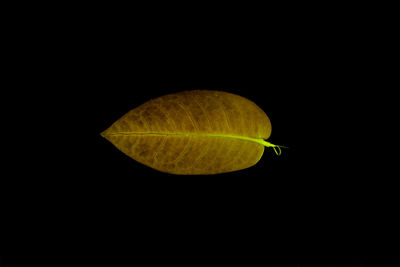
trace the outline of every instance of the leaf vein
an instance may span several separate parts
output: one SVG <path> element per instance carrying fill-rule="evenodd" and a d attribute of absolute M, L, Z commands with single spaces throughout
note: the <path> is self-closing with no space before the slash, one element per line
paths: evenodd
<path fill-rule="evenodd" d="M 231 130 L 231 128 L 230 124 L 228 120 L 228 117 L 225 110 L 223 105 L 219 102 L 214 99 L 216 98 L 211 98 L 222 110 L 222 112 L 223 114 L 228 127 L 228 130 Z"/>
<path fill-rule="evenodd" d="M 198 128 L 194 122 L 192 118 L 191 113 L 189 113 L 186 109 L 181 103 L 177 102 L 177 103 L 184 111 L 188 117 L 192 124 L 196 132 L 199 132 Z"/>
<path fill-rule="evenodd" d="M 209 114 L 205 111 L 201 105 L 197 100 L 195 96 L 193 99 L 195 104 L 196 103 L 198 105 L 200 109 L 203 113 L 204 115 L 205 113 L 205 116 L 210 126 L 211 131 L 213 128 L 211 122 L 209 118 Z"/>

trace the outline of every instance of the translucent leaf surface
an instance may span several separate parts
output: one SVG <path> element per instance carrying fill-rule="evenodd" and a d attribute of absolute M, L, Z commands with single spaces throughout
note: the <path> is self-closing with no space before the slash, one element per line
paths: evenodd
<path fill-rule="evenodd" d="M 203 90 L 193 90 L 163 96 L 149 101 L 128 112 L 101 134 L 125 154 L 139 162 L 159 171 L 175 174 L 215 174 L 229 172 L 244 169 L 252 166 L 260 160 L 265 146 L 278 147 L 265 141 L 271 134 L 271 124 L 267 115 L 253 102 L 243 97 L 226 92 Z"/>

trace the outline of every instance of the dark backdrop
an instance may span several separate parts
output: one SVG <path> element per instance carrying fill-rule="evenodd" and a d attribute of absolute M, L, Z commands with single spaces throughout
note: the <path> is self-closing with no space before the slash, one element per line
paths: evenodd
<path fill-rule="evenodd" d="M 45 257 L 42 258 L 37 256 L 35 257 L 24 257 L 12 256 L 6 255 L 8 256 L 0 256 L 0 267 L 36 266 L 38 266 L 42 263 L 47 261 Z M 399 264 L 364 264 L 360 263 L 356 264 L 351 264 L 346 264 L 268 264 L 265 266 L 276 267 L 396 267 L 400 266 Z M 79 265 L 80 266 L 78 262 L 75 262 L 75 266 Z M 57 261 L 58 266 L 62 265 Z M 54 261 L 53 264 L 57 264 Z M 59 260 L 62 262 L 62 259 Z M 68 261 L 71 262 L 71 259 Z"/>
<path fill-rule="evenodd" d="M 298 7 L 260 9 L 258 14 L 246 13 L 227 12 L 225 8 L 206 10 L 211 20 L 193 10 L 181 18 L 164 14 L 162 9 L 154 16 L 143 17 L 129 13 L 122 15 L 121 10 L 101 12 L 90 8 L 78 7 L 69 12 L 58 11 L 46 16 L 37 16 L 14 31 L 16 52 L 13 62 L 27 73 L 17 74 L 13 81 L 18 102 L 5 116 L 23 106 L 29 108 L 13 122 L 23 126 L 22 137 L 16 143 L 23 147 L 10 156 L 16 162 L 1 189 L 5 205 L 10 211 L 2 219 L 10 225 L 5 231 L 18 243 L 32 242 L 36 248 L 42 244 L 57 250 L 57 244 L 78 250 L 78 255 L 86 255 L 86 260 L 113 250 L 149 256 L 148 259 L 171 257 L 191 256 L 194 260 L 216 255 L 230 259 L 246 255 L 248 259 L 260 257 L 279 260 L 307 258 L 307 263 L 318 257 L 336 259 L 343 255 L 374 255 L 380 247 L 390 259 L 396 250 L 392 243 L 396 242 L 395 195 L 392 176 L 382 175 L 375 161 L 367 163 L 364 159 L 370 157 L 365 135 L 374 130 L 374 105 L 367 101 L 377 82 L 368 71 L 375 59 L 370 53 L 373 42 L 382 38 L 370 38 L 375 24 L 363 16 L 358 7 L 352 11 L 347 8 L 341 9 L 340 16 L 329 8 L 315 12 L 308 6 L 300 12 Z M 152 98 L 187 89 L 210 89 L 223 90 L 241 95 L 257 103 L 270 117 L 272 124 L 271 142 L 288 146 L 278 158 L 269 148 L 258 164 L 246 170 L 214 176 L 174 176 L 155 171 L 125 156 L 98 134 L 126 112 Z M 6 124 L 6 132 L 16 133 L 12 124 Z M 25 147 L 32 142 L 38 146 L 31 149 Z M 363 129 L 362 134 L 354 130 L 359 127 Z M 21 164 L 19 159 L 25 159 L 28 163 Z"/>

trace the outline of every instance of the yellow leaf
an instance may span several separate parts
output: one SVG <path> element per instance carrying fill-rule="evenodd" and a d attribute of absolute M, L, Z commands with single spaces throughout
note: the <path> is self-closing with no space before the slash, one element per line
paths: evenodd
<path fill-rule="evenodd" d="M 259 161 L 264 151 L 264 146 L 273 148 L 278 155 L 281 147 L 265 141 L 271 135 L 271 124 L 267 115 L 255 103 L 241 96 L 221 91 L 199 90 L 193 90 L 166 95 L 149 101 L 128 112 L 101 134 L 125 154 L 143 164 L 160 171 L 175 174 L 197 175 L 202 174 L 215 174 L 229 172 L 244 169 L 252 166 Z"/>

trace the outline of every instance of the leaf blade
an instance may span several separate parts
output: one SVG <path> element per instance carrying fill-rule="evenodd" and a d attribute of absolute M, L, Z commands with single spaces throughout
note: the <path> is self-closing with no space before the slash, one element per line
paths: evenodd
<path fill-rule="evenodd" d="M 193 90 L 167 95 L 151 100 L 128 112 L 101 134 L 124 153 L 139 162 L 159 171 L 177 174 L 214 174 L 239 170 L 252 166 L 258 162 L 264 151 L 264 140 L 270 136 L 271 126 L 268 116 L 253 102 L 240 96 L 225 92 L 204 90 Z"/>

